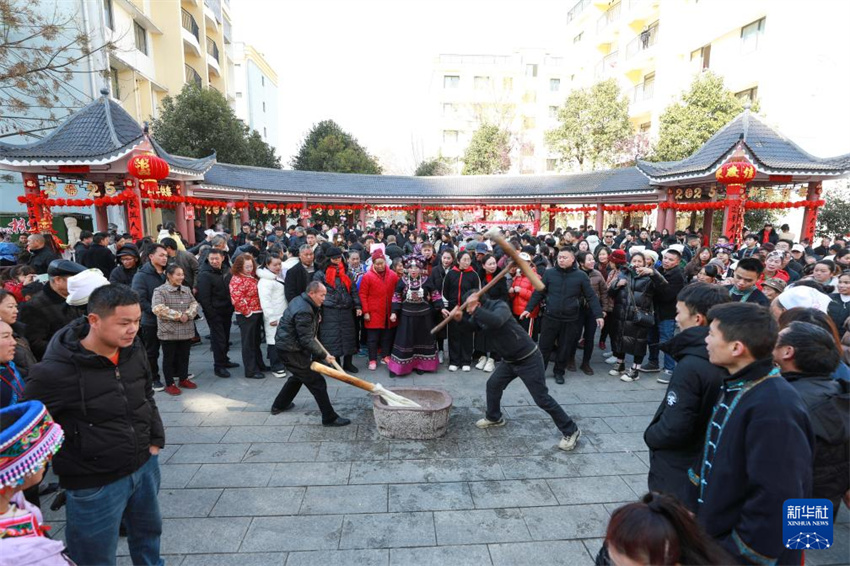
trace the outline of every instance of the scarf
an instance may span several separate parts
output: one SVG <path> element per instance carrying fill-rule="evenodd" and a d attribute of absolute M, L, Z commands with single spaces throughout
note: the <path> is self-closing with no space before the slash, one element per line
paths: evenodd
<path fill-rule="evenodd" d="M 344 269 L 338 270 L 331 265 L 326 269 L 326 284 L 334 288 L 336 279 L 338 277 L 349 293 L 351 289 L 351 282 Z"/>

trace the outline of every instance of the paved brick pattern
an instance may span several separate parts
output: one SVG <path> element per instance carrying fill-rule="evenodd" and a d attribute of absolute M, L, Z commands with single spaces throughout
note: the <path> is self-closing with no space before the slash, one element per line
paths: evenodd
<path fill-rule="evenodd" d="M 547 415 L 536 407 L 518 379 L 504 394 L 505 427 L 481 431 L 472 424 L 483 415 L 486 374 L 479 371 L 435 374 L 398 379 L 399 384 L 445 388 L 455 398 L 447 436 L 435 441 L 390 441 L 377 436 L 369 398 L 360 390 L 329 379 L 330 394 L 338 413 L 354 420 L 351 426 L 339 429 L 322 428 L 316 404 L 304 387 L 293 411 L 271 417 L 269 405 L 284 381 L 270 376 L 261 382 L 240 377 L 215 378 L 207 341 L 192 349 L 191 364 L 199 388 L 174 398 L 160 393 L 156 397 L 166 428 L 168 447 L 161 453 L 162 483 L 160 499 L 164 522 L 162 550 L 171 566 L 305 566 L 335 564 L 378 566 L 450 564 L 454 566 L 592 565 L 611 511 L 645 493 L 648 456 L 641 435 L 665 392 L 653 373 L 632 384 L 611 376 L 597 351 L 594 376 L 570 373 L 564 386 L 548 380 L 551 392 L 583 430 L 577 450 L 567 454 L 556 449 L 560 435 Z M 845 508 L 836 527 L 836 545 L 832 550 L 807 553 L 807 565 L 846 564 L 850 555 L 850 526 Z M 365 358 L 355 358 L 361 377 L 393 386 L 383 366 L 377 372 L 367 372 Z M 60 539 L 64 528 L 64 512 L 45 512 Z M 119 563 L 130 564 L 125 539 L 121 539 Z"/>

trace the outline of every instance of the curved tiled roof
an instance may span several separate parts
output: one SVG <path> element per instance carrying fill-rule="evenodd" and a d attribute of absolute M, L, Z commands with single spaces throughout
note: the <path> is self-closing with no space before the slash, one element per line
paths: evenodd
<path fill-rule="evenodd" d="M 349 174 L 272 169 L 216 163 L 204 176 L 203 187 L 265 192 L 296 197 L 383 198 L 390 199 L 462 199 L 477 198 L 500 199 L 566 197 L 645 193 L 654 193 L 646 177 L 633 167 L 577 174 L 555 175 L 496 175 L 425 177 L 381 175 Z"/>
<path fill-rule="evenodd" d="M 707 140 L 703 146 L 692 155 L 679 161 L 659 162 L 637 161 L 637 167 L 654 182 L 666 181 L 711 175 L 733 152 L 740 141 L 759 171 L 770 174 L 844 175 L 850 171 L 850 154 L 829 158 L 820 158 L 813 156 L 746 110 Z"/>

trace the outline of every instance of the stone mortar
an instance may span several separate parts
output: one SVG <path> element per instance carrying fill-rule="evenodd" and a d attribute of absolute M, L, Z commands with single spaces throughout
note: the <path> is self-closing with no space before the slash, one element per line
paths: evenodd
<path fill-rule="evenodd" d="M 397 439 L 422 440 L 438 438 L 446 433 L 450 412 L 453 402 L 452 397 L 445 390 L 420 387 L 399 387 L 389 389 L 418 403 L 423 407 L 419 408 L 388 406 L 378 395 L 373 398 L 374 416 L 378 432 L 382 437 Z"/>

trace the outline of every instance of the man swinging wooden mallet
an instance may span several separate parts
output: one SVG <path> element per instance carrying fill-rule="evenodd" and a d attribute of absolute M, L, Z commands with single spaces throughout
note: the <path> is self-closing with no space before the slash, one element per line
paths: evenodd
<path fill-rule="evenodd" d="M 472 326 L 476 332 L 488 332 L 488 341 L 492 341 L 494 351 L 500 352 L 502 358 L 488 380 L 486 386 L 487 411 L 485 417 L 476 422 L 476 426 L 483 429 L 506 425 L 500 406 L 503 390 L 517 377 L 522 380 L 535 403 L 550 415 L 563 436 L 558 445 L 559 450 L 569 451 L 574 449 L 581 434 L 576 424 L 548 392 L 544 377 L 545 364 L 542 355 L 535 342 L 513 317 L 510 307 L 503 301 L 490 299 L 473 290 L 463 295 L 464 309 L 453 315 L 456 320 Z"/>

